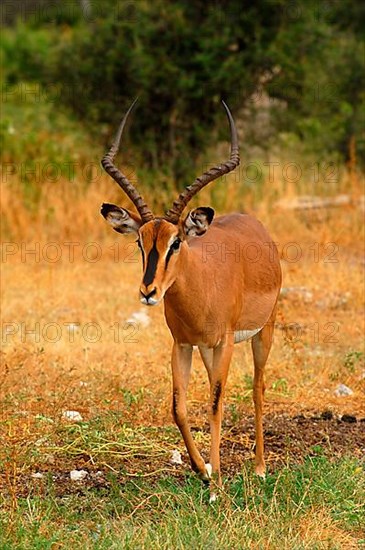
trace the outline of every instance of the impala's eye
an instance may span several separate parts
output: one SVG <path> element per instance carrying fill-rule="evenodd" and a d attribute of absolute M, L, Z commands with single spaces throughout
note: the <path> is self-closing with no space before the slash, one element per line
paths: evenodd
<path fill-rule="evenodd" d="M 170 248 L 173 250 L 178 250 L 180 246 L 181 242 L 181 241 L 178 237 L 172 244 Z"/>

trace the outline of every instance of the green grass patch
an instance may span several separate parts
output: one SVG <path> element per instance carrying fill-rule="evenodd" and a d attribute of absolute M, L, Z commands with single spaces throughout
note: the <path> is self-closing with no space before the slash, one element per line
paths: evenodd
<path fill-rule="evenodd" d="M 7 506 L 7 499 L 3 497 L 1 540 L 1 549 L 33 549 L 74 548 L 91 549 L 192 548 L 197 549 L 214 548 L 221 549 L 270 548 L 321 549 L 360 548 L 362 543 L 361 529 L 365 522 L 365 486 L 363 470 L 358 462 L 349 457 L 333 462 L 323 457 L 309 458 L 300 466 L 280 470 L 263 482 L 246 470 L 234 478 L 226 481 L 219 500 L 213 505 L 209 505 L 207 491 L 195 476 L 188 475 L 183 483 L 169 477 L 163 477 L 153 483 L 137 478 L 120 485 L 115 474 L 109 474 L 107 488 L 84 488 L 81 482 L 78 493 L 55 497 L 54 484 L 50 479 L 44 496 L 30 496 L 19 500 L 16 510 Z"/>

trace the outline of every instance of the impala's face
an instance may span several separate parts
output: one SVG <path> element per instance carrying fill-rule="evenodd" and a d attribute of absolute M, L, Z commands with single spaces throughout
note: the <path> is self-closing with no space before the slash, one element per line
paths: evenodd
<path fill-rule="evenodd" d="M 179 230 L 179 227 L 162 219 L 155 219 L 142 226 L 139 231 L 138 245 L 141 251 L 143 266 L 143 276 L 140 288 L 140 301 L 147 305 L 155 305 L 161 301 L 165 293 L 175 280 L 179 261 L 178 262 L 184 236 Z"/>
<path fill-rule="evenodd" d="M 156 305 L 162 300 L 166 292 L 175 281 L 180 269 L 182 269 L 180 258 L 182 248 L 188 245 L 183 241 L 188 237 L 203 235 L 207 230 L 214 216 L 213 208 L 201 207 L 191 211 L 181 223 L 175 225 L 162 218 L 156 218 L 143 224 L 139 216 L 127 210 L 111 204 L 103 203 L 101 213 L 117 232 L 124 234 L 133 233 L 137 234 L 137 242 L 141 251 L 143 268 L 143 276 L 139 291 L 141 302 L 146 305 Z"/>

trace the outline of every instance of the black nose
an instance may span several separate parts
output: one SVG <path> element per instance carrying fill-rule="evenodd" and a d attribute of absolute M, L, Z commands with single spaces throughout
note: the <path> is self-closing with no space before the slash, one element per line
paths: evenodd
<path fill-rule="evenodd" d="M 140 292 L 143 297 L 148 301 L 149 298 L 153 297 L 156 293 L 157 291 L 155 287 L 150 293 L 146 294 L 144 294 L 141 290 Z"/>

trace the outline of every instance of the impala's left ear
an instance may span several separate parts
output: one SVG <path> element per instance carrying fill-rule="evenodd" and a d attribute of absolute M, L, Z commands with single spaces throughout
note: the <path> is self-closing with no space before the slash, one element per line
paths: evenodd
<path fill-rule="evenodd" d="M 185 219 L 183 223 L 183 230 L 186 236 L 200 236 L 204 234 L 208 229 L 214 217 L 215 212 L 212 208 L 208 207 L 200 207 L 190 211 Z"/>

